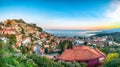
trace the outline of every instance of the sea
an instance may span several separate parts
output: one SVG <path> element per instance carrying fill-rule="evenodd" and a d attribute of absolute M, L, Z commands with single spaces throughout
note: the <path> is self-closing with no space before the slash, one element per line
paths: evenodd
<path fill-rule="evenodd" d="M 101 31 L 97 31 L 85 30 L 46 30 L 44 31 L 52 34 L 52 35 L 60 37 L 71 37 L 78 36 L 85 37 L 89 37 L 94 35 L 99 32 Z"/>

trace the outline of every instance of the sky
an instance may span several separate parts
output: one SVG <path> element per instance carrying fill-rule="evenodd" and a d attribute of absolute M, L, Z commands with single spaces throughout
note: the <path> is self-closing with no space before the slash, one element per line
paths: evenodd
<path fill-rule="evenodd" d="M 3 21 L 7 19 L 22 19 L 29 23 L 34 23 L 43 28 L 43 29 L 47 29 L 52 30 L 50 29 L 58 30 L 56 29 L 63 30 L 98 30 L 109 29 L 120 28 L 120 0 L 0 0 L 0 21 Z"/>

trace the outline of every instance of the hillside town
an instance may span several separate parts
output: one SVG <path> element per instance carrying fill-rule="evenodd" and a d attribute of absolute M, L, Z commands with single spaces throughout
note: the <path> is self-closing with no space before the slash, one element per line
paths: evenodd
<path fill-rule="evenodd" d="M 11 48 L 15 50 L 17 52 L 16 55 L 21 56 L 23 52 L 24 53 L 27 53 L 31 55 L 34 53 L 40 56 L 46 57 L 50 59 L 52 59 L 56 62 L 62 62 L 60 61 L 71 62 L 75 62 L 86 63 L 87 65 L 87 67 L 92 67 L 101 66 L 105 60 L 107 56 L 106 53 L 103 52 L 96 47 L 103 48 L 105 48 L 107 45 L 107 47 L 112 46 L 119 46 L 120 44 L 116 43 L 113 38 L 112 36 L 105 36 L 99 37 L 95 36 L 87 37 L 78 37 L 80 36 L 72 37 L 58 37 L 46 32 L 40 27 L 39 27 L 35 24 L 29 24 L 22 20 L 22 19 L 17 20 L 15 19 L 11 19 L 13 20 L 8 19 L 3 22 L 0 23 L 0 39 L 3 43 L 7 45 L 11 45 Z"/>

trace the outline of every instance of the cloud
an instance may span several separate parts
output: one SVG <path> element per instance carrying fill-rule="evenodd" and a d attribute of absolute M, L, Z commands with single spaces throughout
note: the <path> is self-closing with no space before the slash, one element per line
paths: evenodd
<path fill-rule="evenodd" d="M 110 4 L 105 13 L 105 17 L 106 17 L 114 21 L 120 21 L 120 1 L 118 0 L 113 0 Z"/>

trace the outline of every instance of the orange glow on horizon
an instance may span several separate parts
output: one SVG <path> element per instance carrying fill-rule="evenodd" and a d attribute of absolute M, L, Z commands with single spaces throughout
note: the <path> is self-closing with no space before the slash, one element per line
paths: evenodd
<path fill-rule="evenodd" d="M 103 25 L 93 25 L 89 26 L 91 25 L 87 26 L 89 25 L 84 26 L 86 25 L 82 26 L 84 25 L 80 25 L 74 26 L 76 25 L 72 26 L 68 26 L 70 25 L 66 26 L 68 25 L 64 26 L 55 25 L 51 25 L 48 27 L 44 27 L 45 29 L 58 30 L 104 30 L 111 29 L 120 28 L 120 23 L 117 22 L 116 24 L 116 22 L 114 23 Z"/>
<path fill-rule="evenodd" d="M 82 27 L 84 26 L 74 27 L 76 26 L 70 27 L 65 26 L 67 27 L 48 27 L 45 29 L 51 29 L 55 30 L 53 29 L 58 30 L 104 30 L 111 29 L 120 28 L 120 25 L 115 25 L 107 26 L 103 25 L 105 26 L 91 26 L 87 27 L 87 26 Z"/>

